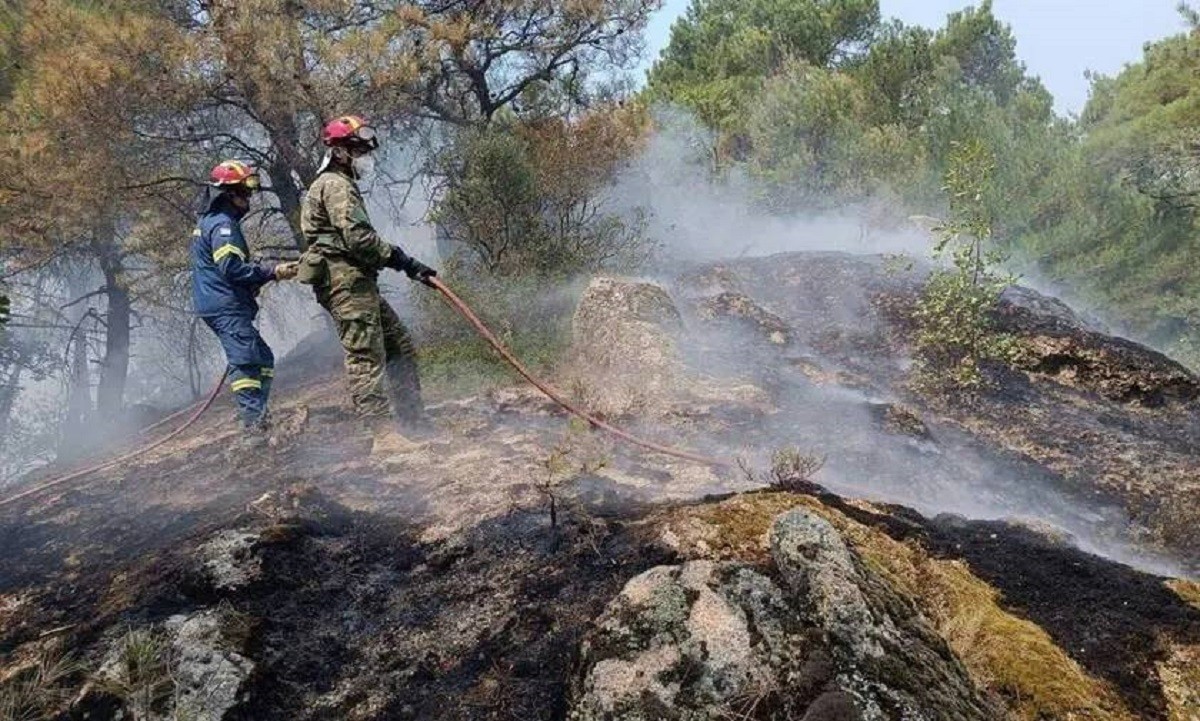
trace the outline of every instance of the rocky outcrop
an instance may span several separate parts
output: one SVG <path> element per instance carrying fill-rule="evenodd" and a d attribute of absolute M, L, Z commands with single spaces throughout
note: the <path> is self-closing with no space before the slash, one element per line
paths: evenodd
<path fill-rule="evenodd" d="M 765 719 L 929 719 L 980 720 L 997 718 L 997 710 L 975 687 L 960 663 L 926 620 L 882 579 L 870 573 L 829 522 L 806 510 L 795 510 L 777 519 L 772 530 L 772 555 L 778 574 L 770 575 L 742 563 L 698 561 L 652 569 L 631 580 L 598 621 L 595 629 L 583 644 L 570 717 L 573 721 L 679 719 L 702 721 L 741 717 Z"/>
<path fill-rule="evenodd" d="M 968 482 L 982 486 L 968 493 L 1013 515 L 1026 516 L 1029 504 L 1041 515 L 1069 518 L 1070 531 L 1081 537 L 1098 532 L 1183 559 L 1180 566 L 1195 574 L 1200 541 L 1200 407 L 1200 379 L 1186 367 L 1151 348 L 1107 333 L 1100 323 L 1075 312 L 1063 302 L 1027 288 L 1013 287 L 1004 292 L 995 316 L 999 329 L 1015 336 L 1021 352 L 1012 364 L 988 366 L 988 388 L 973 395 L 926 393 L 910 384 L 914 305 L 928 268 L 901 266 L 883 257 L 830 253 L 795 253 L 725 262 L 687 271 L 671 289 L 686 302 L 683 317 L 710 325 L 748 325 L 748 309 L 767 310 L 790 330 L 788 345 L 742 343 L 728 353 L 728 364 L 761 369 L 755 383 L 803 398 L 794 406 L 777 400 L 781 418 L 800 418 L 781 443 L 804 437 L 806 443 L 845 451 L 832 453 L 828 473 L 848 476 L 872 475 L 875 489 L 890 485 L 892 497 L 919 499 L 915 505 L 939 509 Z M 856 435 L 857 420 L 831 413 L 832 400 L 860 397 L 874 427 L 871 433 Z M 753 322 L 763 338 L 771 326 Z M 810 383 L 832 393 L 808 393 Z M 906 450 L 887 449 L 888 443 L 905 443 Z M 1034 496 L 1031 503 L 1012 502 L 1027 495 Z M 1058 496 L 1057 509 L 1042 507 Z M 818 415 L 807 408 L 825 406 Z"/>
<path fill-rule="evenodd" d="M 1122 338 L 1103 333 L 1092 323 L 1086 322 L 1060 301 L 1023 288 L 1015 288 L 1005 292 L 998 314 L 1002 328 L 1020 336 L 1024 352 L 1017 366 L 1027 372 L 1047 377 L 1061 384 L 1092 392 L 1112 401 L 1156 407 L 1169 403 L 1186 403 L 1200 396 L 1200 378 L 1180 364 L 1154 350 Z"/>

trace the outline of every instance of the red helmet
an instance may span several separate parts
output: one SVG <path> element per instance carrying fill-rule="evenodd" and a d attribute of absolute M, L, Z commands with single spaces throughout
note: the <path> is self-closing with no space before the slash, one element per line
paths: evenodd
<path fill-rule="evenodd" d="M 211 185 L 218 188 L 243 187 L 251 191 L 257 191 L 260 187 L 259 177 L 255 168 L 236 160 L 227 160 L 220 163 L 213 168 L 210 174 Z"/>
<path fill-rule="evenodd" d="M 369 125 L 365 119 L 356 115 L 345 115 L 330 121 L 323 127 L 322 140 L 326 146 L 342 145 L 347 146 L 362 146 L 372 151 L 378 147 L 378 142 L 375 129 Z"/>

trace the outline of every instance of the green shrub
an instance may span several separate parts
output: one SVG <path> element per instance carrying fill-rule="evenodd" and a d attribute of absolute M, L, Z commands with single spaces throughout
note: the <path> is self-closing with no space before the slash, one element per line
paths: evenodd
<path fill-rule="evenodd" d="M 993 315 L 1001 292 L 1015 281 L 1013 277 L 995 269 L 1004 259 L 1003 252 L 994 246 L 992 234 L 992 218 L 986 200 L 995 166 L 995 157 L 981 142 L 974 140 L 956 145 L 946 177 L 946 190 L 950 197 L 950 218 L 937 229 L 938 237 L 934 247 L 935 258 L 950 258 L 950 268 L 933 272 L 922 293 L 915 310 L 916 386 L 925 391 L 977 391 L 985 384 L 980 365 L 988 360 L 1009 361 L 1017 351 L 1017 339 L 996 330 Z"/>

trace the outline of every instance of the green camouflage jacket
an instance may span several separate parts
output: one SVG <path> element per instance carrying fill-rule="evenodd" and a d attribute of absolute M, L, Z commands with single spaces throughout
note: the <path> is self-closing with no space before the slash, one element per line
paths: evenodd
<path fill-rule="evenodd" d="M 391 246 L 381 239 L 369 220 L 362 197 L 353 179 L 339 168 L 331 168 L 320 174 L 310 187 L 302 203 L 301 216 L 301 229 L 309 249 L 329 258 L 339 258 L 365 271 L 377 271 L 384 268 L 391 254 Z"/>

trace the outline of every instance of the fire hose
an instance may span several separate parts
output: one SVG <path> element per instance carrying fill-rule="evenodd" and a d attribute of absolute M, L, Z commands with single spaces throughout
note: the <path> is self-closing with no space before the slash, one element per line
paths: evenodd
<path fill-rule="evenodd" d="M 504 345 L 476 315 L 467 304 L 454 293 L 435 275 L 426 279 L 427 284 L 439 291 L 448 304 L 456 310 L 496 352 L 528 382 L 561 407 L 590 425 L 630 444 L 665 455 L 719 468 L 729 468 L 735 466 L 733 462 L 666 446 L 642 439 L 579 408 L 550 386 L 533 375 Z"/>
<path fill-rule="evenodd" d="M 207 398 L 183 424 L 165 436 L 145 446 L 113 459 L 81 469 L 40 484 L 8 498 L 0 500 L 0 508 L 9 505 L 29 497 L 90 475 L 125 463 L 148 453 L 177 437 L 195 423 L 212 405 L 218 396 L 228 374 L 227 368 Z M 141 431 L 144 433 L 161 426 L 186 413 L 187 408 Z"/>
<path fill-rule="evenodd" d="M 663 445 L 642 439 L 583 410 L 565 398 L 562 394 L 530 372 L 459 297 L 435 276 L 426 279 L 425 283 L 439 291 L 445 301 L 465 319 L 486 342 L 524 379 L 565 410 L 588 424 L 634 446 L 672 457 L 718 468 L 729 468 L 735 466 L 733 462 Z M 214 403 L 228 375 L 228 368 L 222 375 L 208 397 L 182 425 L 163 437 L 145 446 L 108 461 L 90 466 L 40 484 L 8 498 L 0 500 L 0 508 L 93 474 L 128 462 L 146 454 L 177 437 L 195 423 Z M 143 435 L 169 423 L 186 413 L 190 409 L 184 409 L 142 430 Z"/>

